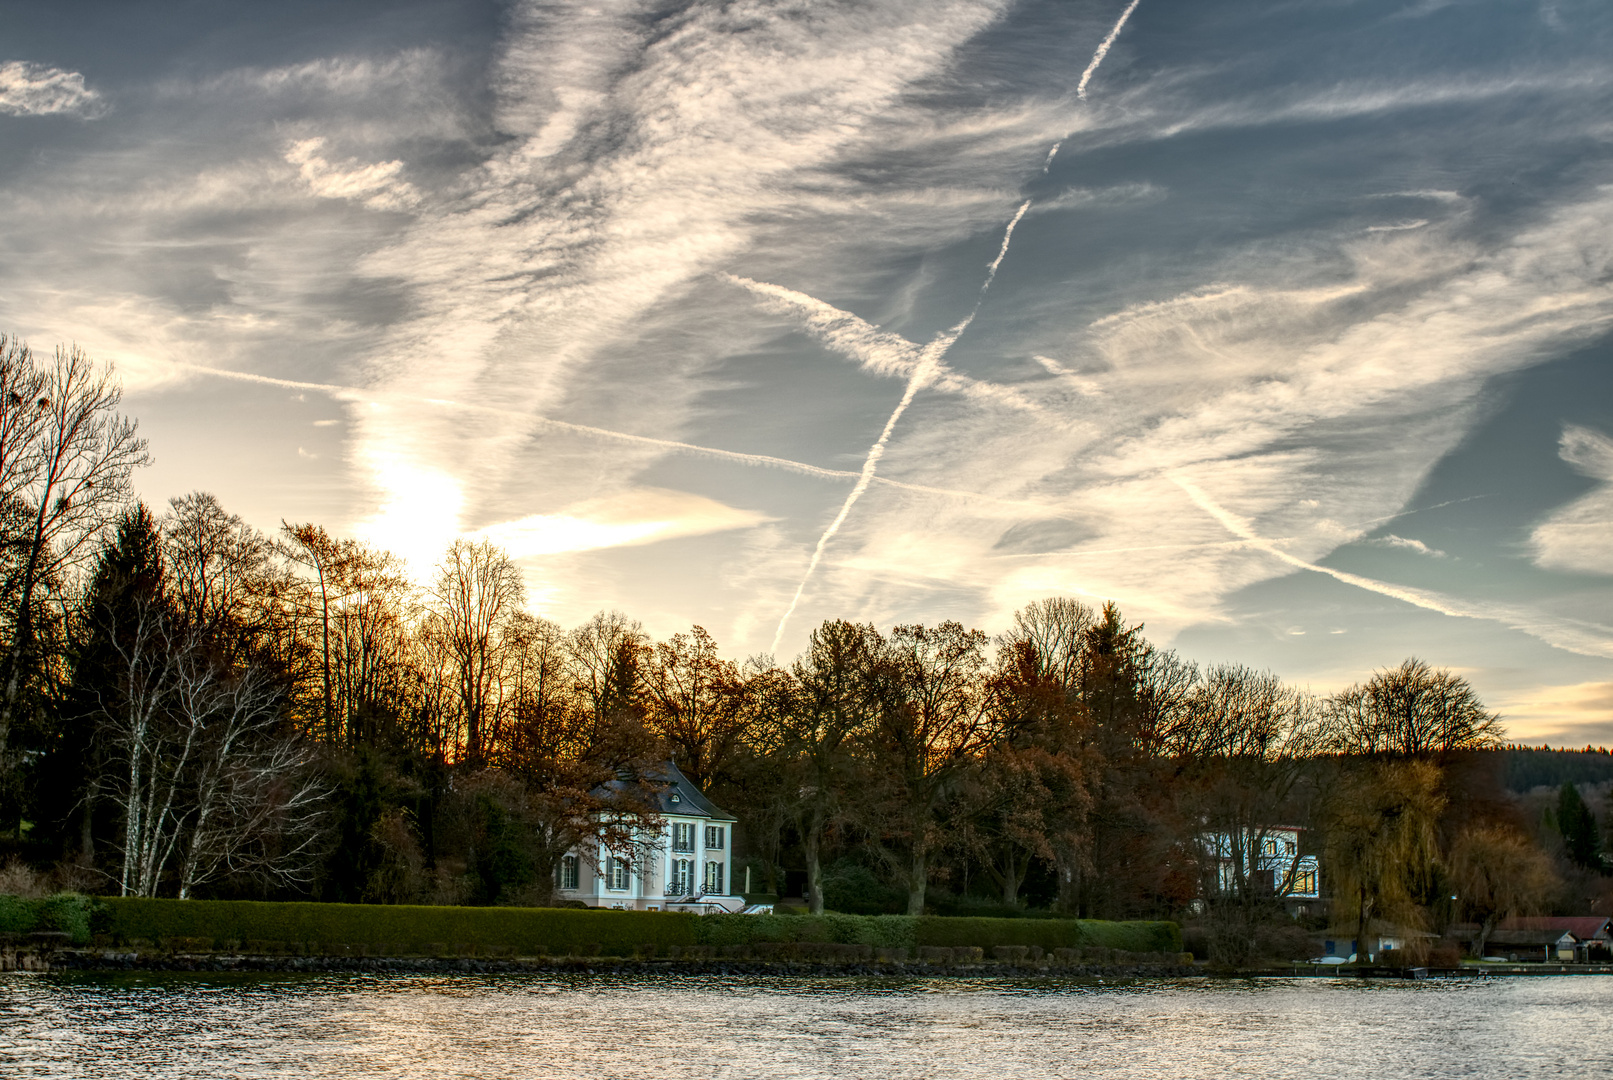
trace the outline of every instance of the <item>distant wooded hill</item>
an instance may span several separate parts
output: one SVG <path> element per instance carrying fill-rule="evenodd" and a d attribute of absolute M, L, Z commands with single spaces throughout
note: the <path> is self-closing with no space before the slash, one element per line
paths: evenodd
<path fill-rule="evenodd" d="M 1563 783 L 1592 784 L 1613 780 L 1613 754 L 1605 748 L 1587 748 L 1580 750 L 1568 750 L 1545 747 L 1511 746 L 1500 752 L 1506 757 L 1506 785 L 1512 791 L 1525 793 L 1537 787 L 1560 787 Z"/>

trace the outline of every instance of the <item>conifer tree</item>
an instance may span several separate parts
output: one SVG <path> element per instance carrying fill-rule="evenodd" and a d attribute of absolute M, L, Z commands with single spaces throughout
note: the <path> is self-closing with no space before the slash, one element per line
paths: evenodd
<path fill-rule="evenodd" d="M 1564 841 L 1568 856 L 1575 864 L 1588 869 L 1600 868 L 1597 824 L 1593 813 L 1583 800 L 1574 784 L 1566 781 L 1558 792 L 1557 825 Z"/>

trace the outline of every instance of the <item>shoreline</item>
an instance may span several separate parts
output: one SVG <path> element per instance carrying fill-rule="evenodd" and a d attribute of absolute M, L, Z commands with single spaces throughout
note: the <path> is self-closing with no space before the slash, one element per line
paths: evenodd
<path fill-rule="evenodd" d="M 464 957 L 232 954 L 70 948 L 37 953 L 15 953 L 0 969 L 44 973 L 156 973 L 478 975 L 604 975 L 650 978 L 716 976 L 949 978 L 1078 979 L 1167 979 L 1198 978 L 1223 980 L 1276 978 L 1413 980 L 1578 975 L 1613 975 L 1613 965 L 1515 964 L 1434 968 L 1319 968 L 1297 965 L 1237 969 L 1213 968 L 1204 964 L 1070 964 L 1000 961 L 947 962 L 890 960 L 864 961 L 760 960 L 740 958 L 666 959 L 595 957 Z"/>

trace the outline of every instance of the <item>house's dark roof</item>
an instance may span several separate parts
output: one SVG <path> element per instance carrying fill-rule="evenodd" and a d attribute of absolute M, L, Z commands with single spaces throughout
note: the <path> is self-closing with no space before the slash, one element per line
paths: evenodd
<path fill-rule="evenodd" d="M 1493 932 L 1487 942 L 1492 945 L 1547 946 L 1563 944 L 1565 940 L 1571 942 L 1575 939 L 1569 930 L 1558 928 L 1537 928 L 1533 929 L 1499 929 Z"/>
<path fill-rule="evenodd" d="M 663 788 L 655 796 L 659 812 L 665 816 L 702 817 L 716 821 L 737 821 L 736 817 L 711 803 L 671 760 L 645 770 L 643 780 L 649 784 Z M 620 789 L 628 782 L 620 780 L 609 783 L 606 787 Z"/>
<path fill-rule="evenodd" d="M 1602 916 L 1546 916 L 1542 917 L 1517 917 L 1501 921 L 1498 930 L 1538 931 L 1557 930 L 1572 933 L 1579 941 L 1588 941 L 1601 937 L 1605 939 L 1609 936 L 1609 918 Z"/>

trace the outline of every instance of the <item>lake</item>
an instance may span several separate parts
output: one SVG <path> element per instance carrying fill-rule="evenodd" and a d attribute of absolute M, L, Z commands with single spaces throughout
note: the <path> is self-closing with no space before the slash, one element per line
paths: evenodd
<path fill-rule="evenodd" d="M 1064 981 L 1040 980 L 546 977 L 49 975 L 0 975 L 0 1075 L 31 1077 L 376 1077 L 843 1078 L 1024 1077 L 1363 1078 L 1613 1076 L 1613 976 L 1394 981 L 1339 979 Z"/>

